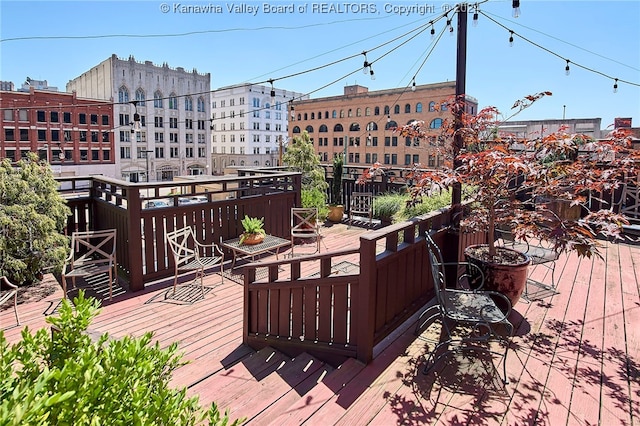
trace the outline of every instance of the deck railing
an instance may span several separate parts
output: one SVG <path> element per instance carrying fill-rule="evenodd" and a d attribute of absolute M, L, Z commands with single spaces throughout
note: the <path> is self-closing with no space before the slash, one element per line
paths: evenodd
<path fill-rule="evenodd" d="M 132 291 L 143 290 L 145 283 L 174 275 L 173 259 L 164 239 L 165 232 L 185 226 L 193 226 L 197 232 L 198 240 L 205 243 L 216 243 L 239 236 L 243 230 L 241 221 L 245 215 L 265 218 L 265 230 L 270 234 L 289 238 L 290 208 L 300 204 L 300 173 L 254 170 L 238 170 L 238 176 L 210 177 L 196 177 L 180 181 L 145 183 L 132 183 L 100 176 L 59 178 L 61 186 L 60 192 L 67 200 L 72 213 L 68 220 L 66 229 L 67 235 L 76 230 L 117 229 L 117 257 L 120 270 Z M 193 196 L 205 197 L 197 203 L 182 203 Z M 151 208 L 150 202 L 163 201 L 161 208 Z"/>
<path fill-rule="evenodd" d="M 375 347 L 433 297 L 433 285 L 426 254 L 425 233 L 430 230 L 442 230 L 436 234 L 436 241 L 442 245 L 447 244 L 448 210 L 443 210 L 365 234 L 360 237 L 358 248 L 276 261 L 255 263 L 245 266 L 244 343 L 256 348 L 269 345 L 292 355 L 305 351 L 316 355 L 325 360 L 338 362 L 345 357 L 356 357 L 364 362 L 372 360 Z M 350 263 L 355 255 L 354 268 L 339 269 L 341 265 Z"/>

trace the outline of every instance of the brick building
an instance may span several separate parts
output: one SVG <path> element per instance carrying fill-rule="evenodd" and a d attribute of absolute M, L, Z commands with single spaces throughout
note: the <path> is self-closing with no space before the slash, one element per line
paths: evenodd
<path fill-rule="evenodd" d="M 299 136 L 303 131 L 308 131 L 322 162 L 329 163 L 335 155 L 346 152 L 346 163 L 352 165 L 367 165 L 379 162 L 386 165 L 408 166 L 419 163 L 424 167 L 440 167 L 445 160 L 422 141 L 407 140 L 394 133 L 392 129 L 416 120 L 424 121 L 436 134 L 449 113 L 446 103 L 455 96 L 455 82 L 446 82 L 416 86 L 414 90 L 403 88 L 390 89 L 370 92 L 366 87 L 355 85 L 344 87 L 344 95 L 314 99 L 294 101 L 292 105 L 293 110 L 289 128 L 289 137 Z M 467 96 L 467 111 L 473 115 L 477 112 L 477 100 Z"/>
<path fill-rule="evenodd" d="M 52 166 L 54 173 L 62 175 L 78 175 L 101 174 L 113 177 L 115 169 L 113 126 L 113 107 L 111 103 L 101 100 L 78 98 L 75 93 L 36 90 L 32 87 L 29 92 L 7 91 L 0 91 L 0 109 L 2 113 L 0 117 L 0 157 L 17 161 L 31 151 L 37 153 L 41 159 L 46 159 Z"/>

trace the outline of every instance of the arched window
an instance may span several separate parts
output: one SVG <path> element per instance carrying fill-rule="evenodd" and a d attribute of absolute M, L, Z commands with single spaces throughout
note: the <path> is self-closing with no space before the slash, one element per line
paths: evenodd
<path fill-rule="evenodd" d="M 395 105 L 394 108 L 394 114 L 400 114 L 400 107 L 399 105 Z"/>
<path fill-rule="evenodd" d="M 390 108 L 389 106 L 385 106 L 384 109 L 384 115 L 389 115 L 390 113 Z"/>
<path fill-rule="evenodd" d="M 360 117 L 362 114 L 361 108 L 357 108 L 356 111 L 356 117 Z"/>
<path fill-rule="evenodd" d="M 409 104 L 405 104 L 404 112 L 407 113 L 411 113 L 411 105 Z"/>
<path fill-rule="evenodd" d="M 378 124 L 372 121 L 367 124 L 366 129 L 368 131 L 377 131 L 378 129 Z"/>
<path fill-rule="evenodd" d="M 349 128 L 349 131 L 355 132 L 356 131 L 360 131 L 360 125 L 357 123 L 352 123 Z"/>
<path fill-rule="evenodd" d="M 340 118 L 344 118 L 344 110 L 340 110 L 339 116 Z"/>
<path fill-rule="evenodd" d="M 304 119 L 305 121 L 308 120 L 308 113 L 305 112 L 304 115 Z"/>
<path fill-rule="evenodd" d="M 432 101 L 430 102 L 429 103 L 429 107 L 428 111 L 430 112 L 434 112 L 435 110 L 435 103 L 436 102 Z"/>
<path fill-rule="evenodd" d="M 431 129 L 437 129 L 441 127 L 442 125 L 443 120 L 441 118 L 438 118 L 434 119 L 430 122 L 429 127 Z"/>
<path fill-rule="evenodd" d="M 385 130 L 387 130 L 394 129 L 398 127 L 396 122 L 392 120 L 389 120 L 385 126 Z"/>
<path fill-rule="evenodd" d="M 145 93 L 143 89 L 142 88 L 138 88 L 135 93 L 135 99 L 138 103 L 138 105 L 143 106 L 145 105 Z"/>
<path fill-rule="evenodd" d="M 380 115 L 380 109 L 377 105 L 374 109 L 374 115 Z"/>
<path fill-rule="evenodd" d="M 124 86 L 121 86 L 118 91 L 118 95 L 119 103 L 125 103 L 129 102 L 129 93 L 128 89 Z"/>
<path fill-rule="evenodd" d="M 185 107 L 185 111 L 193 111 L 193 102 L 191 97 L 185 97 L 184 103 Z"/>
<path fill-rule="evenodd" d="M 171 93 L 169 96 L 169 109 L 178 109 L 176 93 Z"/>
<path fill-rule="evenodd" d="M 319 128 L 319 132 L 324 133 L 328 132 L 328 127 L 324 124 L 322 124 Z"/>
<path fill-rule="evenodd" d="M 200 96 L 197 100 L 197 111 L 200 112 L 205 112 L 205 103 L 203 98 L 201 97 Z"/>
<path fill-rule="evenodd" d="M 422 103 L 418 102 L 416 105 L 416 113 L 421 113 L 422 111 Z"/>
<path fill-rule="evenodd" d="M 297 121 L 301 121 L 301 117 L 302 117 L 300 113 L 298 113 L 297 117 Z"/>
<path fill-rule="evenodd" d="M 313 126 L 309 125 L 304 129 L 308 132 L 306 133 L 313 133 L 314 131 L 314 130 Z"/>
<path fill-rule="evenodd" d="M 353 116 L 353 112 L 351 108 L 349 109 L 348 110 L 347 115 L 348 117 L 352 117 Z"/>
<path fill-rule="evenodd" d="M 333 109 L 331 117 L 335 119 L 336 117 L 337 119 L 337 112 L 338 111 L 334 110 Z"/>
<path fill-rule="evenodd" d="M 344 130 L 343 126 L 339 123 L 335 125 L 333 131 L 336 132 L 343 132 Z"/>
<path fill-rule="evenodd" d="M 370 107 L 366 107 L 365 110 L 365 116 L 370 116 L 371 114 L 371 109 Z"/>
<path fill-rule="evenodd" d="M 325 117 L 325 119 L 329 119 L 329 111 L 327 111 L 329 110 L 325 111 L 324 119 Z"/>
<path fill-rule="evenodd" d="M 245 166 L 245 161 L 243 160 L 240 161 L 240 166 Z"/>
<path fill-rule="evenodd" d="M 315 113 L 313 112 L 311 112 L 311 118 L 312 120 L 315 119 Z"/>
<path fill-rule="evenodd" d="M 448 109 L 447 103 L 445 102 L 441 104 L 441 111 L 447 111 Z"/>
<path fill-rule="evenodd" d="M 301 132 L 300 127 L 298 126 L 294 126 L 292 132 L 298 134 Z"/>
<path fill-rule="evenodd" d="M 154 94 L 154 107 L 157 108 L 163 108 L 163 96 L 161 92 L 160 91 L 156 91 Z"/>

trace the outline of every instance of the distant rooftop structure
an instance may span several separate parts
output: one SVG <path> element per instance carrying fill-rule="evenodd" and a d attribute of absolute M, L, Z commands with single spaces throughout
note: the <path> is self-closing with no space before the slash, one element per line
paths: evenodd
<path fill-rule="evenodd" d="M 29 92 L 31 88 L 38 90 L 54 91 L 58 91 L 58 87 L 49 86 L 47 80 L 34 80 L 29 77 L 26 77 L 26 81 L 18 91 L 23 92 Z"/>
<path fill-rule="evenodd" d="M 13 91 L 15 90 L 15 86 L 13 82 L 9 81 L 0 81 L 0 90 L 5 91 Z"/>

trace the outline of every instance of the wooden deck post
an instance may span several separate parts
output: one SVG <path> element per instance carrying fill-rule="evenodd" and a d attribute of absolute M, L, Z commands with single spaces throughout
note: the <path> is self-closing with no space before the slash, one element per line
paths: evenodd
<path fill-rule="evenodd" d="M 376 240 L 371 240 L 360 237 L 360 279 L 358 289 L 358 309 L 355 315 L 357 330 L 357 358 L 362 362 L 367 363 L 371 361 L 373 357 L 373 352 L 375 329 L 376 284 Z"/>
<path fill-rule="evenodd" d="M 141 207 L 142 209 L 139 187 L 132 186 L 128 188 L 127 210 L 128 214 L 128 241 L 124 242 L 128 245 L 128 251 L 130 270 L 129 283 L 131 291 L 137 291 L 144 290 L 144 285 L 142 269 L 143 261 L 141 224 Z"/>

